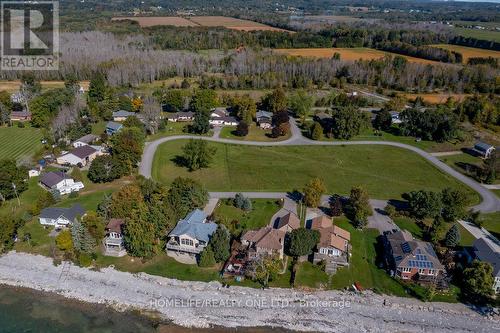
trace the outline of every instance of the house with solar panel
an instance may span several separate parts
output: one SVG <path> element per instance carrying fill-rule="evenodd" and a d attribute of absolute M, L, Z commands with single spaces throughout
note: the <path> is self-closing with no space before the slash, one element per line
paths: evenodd
<path fill-rule="evenodd" d="M 387 234 L 385 236 L 386 259 L 389 266 L 395 276 L 403 280 L 416 282 L 420 284 L 431 284 L 441 288 L 447 288 L 445 280 L 446 273 L 444 267 L 439 260 L 435 252 L 431 243 L 414 239 L 410 232 L 403 230 Z"/>

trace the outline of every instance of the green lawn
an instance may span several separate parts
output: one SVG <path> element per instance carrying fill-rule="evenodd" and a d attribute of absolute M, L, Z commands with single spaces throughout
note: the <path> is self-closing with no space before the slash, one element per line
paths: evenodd
<path fill-rule="evenodd" d="M 410 232 L 413 236 L 414 237 L 418 239 L 422 239 L 423 237 L 423 231 L 420 227 L 420 226 L 416 224 L 414 220 L 408 217 L 398 217 L 394 218 L 394 223 L 400 227 L 402 229 L 404 229 Z"/>
<path fill-rule="evenodd" d="M 483 221 L 483 222 L 482 226 L 498 238 L 500 238 L 500 212 L 495 212 L 497 213 L 486 214 L 482 215 Z"/>
<path fill-rule="evenodd" d="M 147 137 L 147 141 L 151 141 L 167 136 L 179 135 L 186 134 L 186 133 L 185 129 L 192 123 L 190 122 L 168 122 L 165 127 L 166 128 L 153 135 L 150 135 Z"/>
<path fill-rule="evenodd" d="M 40 224 L 38 218 L 34 218 L 28 222 L 22 227 L 18 231 L 18 237 L 20 241 L 16 243 L 14 249 L 18 251 L 39 254 L 46 256 L 50 256 L 51 252 L 51 246 L 54 242 L 54 239 L 48 236 L 50 232 L 50 228 L 46 229 Z M 25 235 L 29 234 L 30 238 L 29 242 L 24 240 Z"/>
<path fill-rule="evenodd" d="M 254 199 L 252 202 L 252 210 L 249 212 L 245 212 L 238 208 L 234 207 L 232 203 L 227 200 L 221 200 L 215 210 L 214 213 L 216 217 L 217 221 L 227 226 L 233 235 L 239 235 L 242 231 L 259 228 L 268 225 L 273 215 L 280 209 L 280 205 L 275 200 L 265 199 Z M 231 223 L 234 221 L 238 221 L 238 223 Z"/>
<path fill-rule="evenodd" d="M 328 288 L 329 284 L 329 278 L 328 274 L 323 271 L 319 265 L 315 265 L 308 261 L 298 264 L 297 272 L 295 278 L 295 287 L 322 288 Z"/>
<path fill-rule="evenodd" d="M 258 141 L 262 142 L 271 141 L 282 141 L 287 139 L 291 136 L 291 132 L 286 136 L 281 137 L 277 138 L 273 138 L 269 136 L 271 134 L 271 130 L 264 130 L 252 123 L 249 127 L 249 132 L 247 136 L 243 137 L 238 136 L 234 134 L 235 127 L 223 127 L 220 134 L 220 138 L 224 138 L 231 139 L 246 141 Z"/>
<path fill-rule="evenodd" d="M 489 40 L 497 42 L 500 42 L 500 32 L 496 31 L 488 30 L 483 30 L 464 28 L 454 27 L 454 31 L 458 34 L 465 37 L 470 37 L 479 39 L 484 40 Z"/>
<path fill-rule="evenodd" d="M 4 215 L 8 215 L 21 216 L 29 211 L 37 199 L 45 190 L 41 188 L 38 184 L 39 177 L 33 177 L 28 182 L 28 189 L 20 194 L 20 201 L 21 205 L 19 207 L 17 199 L 12 199 L 0 205 L 0 216 Z"/>
<path fill-rule="evenodd" d="M 27 123 L 25 128 L 18 128 L 17 126 L 9 127 L 0 127 L 0 150 L 0 159 L 9 158 L 17 159 L 31 157 L 42 148 L 41 140 L 42 136 L 40 129 L 30 127 Z"/>
<path fill-rule="evenodd" d="M 401 194 L 408 191 L 422 189 L 438 191 L 446 187 L 465 188 L 471 195 L 474 202 L 478 202 L 478 196 L 453 178 L 442 172 L 416 154 L 406 150 L 387 146 L 313 146 L 261 147 L 210 143 L 211 146 L 217 148 L 212 165 L 208 168 L 191 172 L 175 163 L 176 157 L 181 155 L 181 149 L 187 140 L 177 140 L 160 145 L 154 158 L 152 173 L 154 180 L 169 184 L 176 176 L 189 177 L 199 181 L 212 191 L 289 191 L 302 188 L 311 178 L 320 177 L 324 180 L 329 193 L 348 194 L 352 186 L 361 185 L 367 189 L 371 197 L 381 199 L 400 198 Z"/>

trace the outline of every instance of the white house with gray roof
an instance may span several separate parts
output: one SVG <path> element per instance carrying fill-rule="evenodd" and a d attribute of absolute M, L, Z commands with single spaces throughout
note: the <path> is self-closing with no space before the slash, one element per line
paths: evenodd
<path fill-rule="evenodd" d="M 493 268 L 493 272 L 494 282 L 493 289 L 496 294 L 500 294 L 500 246 L 497 239 L 490 239 L 482 237 L 476 240 L 473 245 L 474 252 L 475 258 L 481 261 L 488 262 Z"/>
<path fill-rule="evenodd" d="M 136 114 L 138 113 L 122 110 L 118 110 L 120 111 L 113 112 L 112 117 L 113 117 L 113 121 L 117 122 L 121 122 L 126 120 L 129 117 L 138 115 Z"/>
<path fill-rule="evenodd" d="M 61 195 L 68 194 L 72 192 L 77 192 L 84 188 L 84 184 L 81 182 L 76 182 L 64 172 L 60 171 L 55 172 L 48 172 L 41 175 L 40 180 L 40 184 L 44 186 L 46 189 L 59 192 Z"/>
<path fill-rule="evenodd" d="M 201 253 L 207 245 L 212 235 L 217 230 L 217 224 L 207 221 L 207 215 L 202 210 L 196 209 L 191 212 L 183 219 L 178 222 L 176 226 L 168 235 L 168 241 L 166 246 L 167 254 L 176 253 L 183 253 L 195 256 Z"/>
<path fill-rule="evenodd" d="M 85 210 L 80 204 L 76 204 L 69 208 L 50 207 L 43 209 L 40 214 L 39 221 L 41 225 L 49 226 L 53 226 L 57 229 L 70 225 L 75 221 L 77 217 L 83 217 L 85 214 Z"/>

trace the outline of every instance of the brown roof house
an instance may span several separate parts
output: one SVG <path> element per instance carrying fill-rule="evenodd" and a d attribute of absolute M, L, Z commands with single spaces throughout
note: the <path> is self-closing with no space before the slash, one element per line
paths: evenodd
<path fill-rule="evenodd" d="M 109 221 L 106 227 L 106 235 L 103 240 L 104 250 L 105 250 L 104 255 L 106 256 L 121 257 L 127 254 L 124 244 L 123 237 L 123 233 L 122 233 L 125 222 L 123 219 L 118 219 L 114 218 Z"/>
<path fill-rule="evenodd" d="M 404 280 L 413 280 L 421 284 L 433 284 L 445 288 L 444 282 L 445 272 L 444 266 L 439 261 L 431 243 L 426 242 L 414 239 L 410 232 L 402 230 L 385 235 L 385 240 L 386 255 L 389 266 L 395 273 L 396 276 Z"/>
<path fill-rule="evenodd" d="M 324 260 L 326 263 L 325 271 L 328 273 L 335 273 L 338 266 L 348 266 L 349 262 L 350 244 L 350 233 L 347 231 L 333 224 L 331 219 L 325 215 L 316 217 L 312 220 L 310 228 L 313 230 L 318 230 L 320 234 L 320 239 L 316 247 L 316 252 L 314 253 L 313 262 L 317 263 Z"/>
<path fill-rule="evenodd" d="M 293 230 L 300 228 L 300 221 L 296 214 L 290 213 L 289 213 L 284 216 L 279 218 L 279 219 L 276 225 L 276 229 L 283 231 L 286 233 L 290 232 Z"/>
<path fill-rule="evenodd" d="M 268 227 L 264 227 L 260 229 L 247 231 L 241 238 L 241 242 L 243 246 L 247 247 L 248 257 L 251 260 L 255 259 L 263 255 L 278 255 L 279 259 L 283 259 L 284 248 L 284 244 L 286 232 L 281 230 L 275 229 Z"/>

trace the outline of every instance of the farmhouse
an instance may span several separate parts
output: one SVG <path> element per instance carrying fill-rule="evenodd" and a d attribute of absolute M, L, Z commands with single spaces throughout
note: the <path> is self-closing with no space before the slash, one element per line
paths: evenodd
<path fill-rule="evenodd" d="M 92 144 L 94 142 L 99 139 L 99 137 L 95 135 L 91 134 L 88 134 L 76 140 L 72 143 L 73 147 L 76 148 L 83 146 Z"/>
<path fill-rule="evenodd" d="M 106 235 L 104 239 L 103 238 L 104 254 L 106 256 L 121 257 L 126 255 L 126 251 L 124 245 L 122 230 L 125 223 L 124 219 L 118 219 L 112 218 L 109 222 L 106 227 Z"/>
<path fill-rule="evenodd" d="M 396 276 L 404 280 L 413 280 L 421 284 L 433 284 L 443 288 L 445 271 L 444 267 L 440 262 L 431 244 L 427 242 L 415 240 L 409 231 L 403 230 L 392 233 L 386 234 L 384 240 L 386 251 L 387 260 L 390 268 L 395 271 Z"/>
<path fill-rule="evenodd" d="M 51 172 L 45 173 L 41 176 L 40 180 L 40 184 L 49 190 L 58 192 L 63 195 L 68 194 L 72 192 L 77 192 L 84 188 L 83 182 L 76 182 L 71 178 L 67 176 L 64 172 L 59 171 L 57 172 Z"/>
<path fill-rule="evenodd" d="M 113 121 L 109 121 L 106 125 L 106 127 L 105 131 L 107 135 L 112 135 L 118 132 L 122 129 L 123 125 L 119 123 Z"/>
<path fill-rule="evenodd" d="M 207 221 L 207 216 L 203 211 L 196 209 L 189 213 L 186 218 L 179 221 L 176 226 L 168 235 L 168 241 L 166 246 L 167 254 L 173 256 L 177 253 L 183 253 L 192 256 L 200 254 L 206 247 L 212 235 L 217 230 L 217 224 Z"/>
<path fill-rule="evenodd" d="M 27 121 L 31 121 L 32 117 L 31 113 L 27 111 L 13 111 L 12 113 L 11 111 L 10 120 L 13 121 L 20 121 L 22 122 Z"/>
<path fill-rule="evenodd" d="M 171 114 L 167 116 L 167 120 L 173 122 L 186 122 L 193 121 L 194 119 L 195 113 L 190 111 L 186 111 L 188 112 L 178 112 Z"/>
<path fill-rule="evenodd" d="M 265 227 L 260 229 L 247 231 L 241 238 L 241 244 L 247 248 L 247 254 L 249 259 L 252 260 L 264 255 L 278 255 L 279 259 L 283 259 L 284 248 L 285 232 L 281 230 L 275 229 L 269 227 Z"/>
<path fill-rule="evenodd" d="M 474 259 L 490 263 L 493 268 L 493 274 L 494 280 L 493 289 L 496 294 L 500 294 L 500 246 L 492 240 L 483 237 L 476 240 L 473 245 Z"/>
<path fill-rule="evenodd" d="M 121 110 L 113 112 L 112 117 L 113 117 L 113 121 L 117 122 L 121 122 L 125 121 L 128 117 L 135 116 L 136 116 L 136 113 L 123 110 Z"/>
<path fill-rule="evenodd" d="M 57 230 L 70 225 L 75 222 L 78 217 L 82 217 L 85 215 L 85 211 L 83 207 L 79 204 L 75 204 L 70 208 L 64 208 L 52 207 L 43 209 L 40 214 L 39 220 L 40 224 L 48 226 L 54 226 Z"/>
<path fill-rule="evenodd" d="M 296 214 L 290 213 L 289 213 L 284 216 L 280 218 L 279 218 L 278 222 L 276 226 L 276 229 L 283 231 L 286 233 L 290 232 L 293 230 L 300 228 L 300 221 Z"/>
<path fill-rule="evenodd" d="M 478 142 L 474 145 L 473 150 L 474 151 L 484 158 L 488 158 L 495 149 L 495 147 L 486 143 L 482 142 Z"/>
<path fill-rule="evenodd" d="M 259 110 L 256 114 L 256 121 L 259 126 L 263 129 L 268 129 L 272 128 L 272 113 L 267 111 Z"/>
<path fill-rule="evenodd" d="M 90 145 L 84 145 L 74 149 L 70 152 L 57 158 L 57 163 L 61 165 L 69 165 L 83 167 L 92 162 L 98 155 L 98 151 Z"/>

